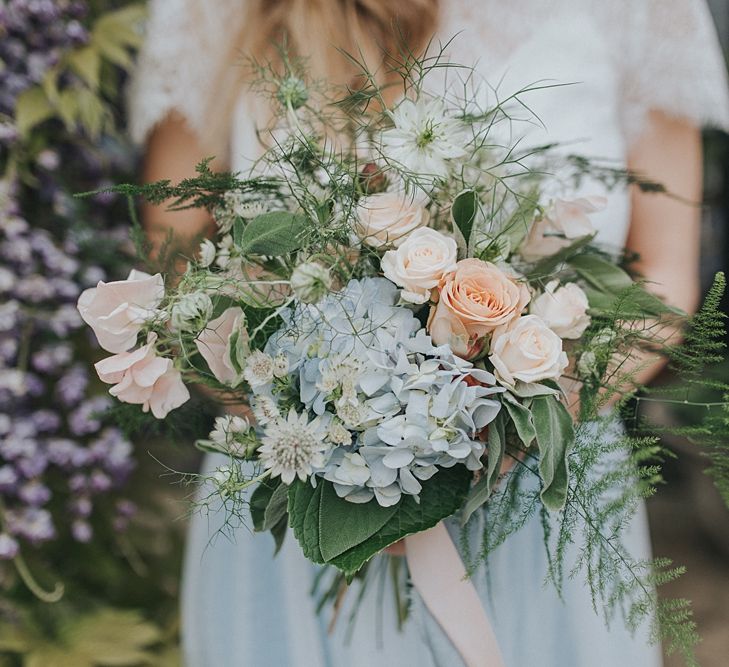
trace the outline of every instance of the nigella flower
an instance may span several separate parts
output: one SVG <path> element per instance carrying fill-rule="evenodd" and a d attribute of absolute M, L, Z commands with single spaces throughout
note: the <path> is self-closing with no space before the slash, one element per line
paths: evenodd
<path fill-rule="evenodd" d="M 465 125 L 458 120 L 447 116 L 443 100 L 436 98 L 430 100 L 403 100 L 391 114 L 395 127 L 382 133 L 382 152 L 388 162 L 396 164 L 408 172 L 435 177 L 445 177 L 449 171 L 449 161 L 464 157 L 467 153 L 464 147 L 468 142 Z"/>
<path fill-rule="evenodd" d="M 266 470 L 270 468 L 272 476 L 280 476 L 284 484 L 291 484 L 296 477 L 303 481 L 312 473 L 313 468 L 318 468 L 324 465 L 326 452 L 330 447 L 323 441 L 327 431 L 324 423 L 319 417 L 309 422 L 306 413 L 299 415 L 291 408 L 286 419 L 282 419 L 272 422 L 266 427 L 261 447 L 257 450 Z"/>

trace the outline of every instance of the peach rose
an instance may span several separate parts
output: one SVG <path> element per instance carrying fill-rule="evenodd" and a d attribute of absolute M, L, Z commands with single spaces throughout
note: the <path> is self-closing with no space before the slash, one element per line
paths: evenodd
<path fill-rule="evenodd" d="M 419 228 L 412 232 L 404 242 L 395 250 L 388 250 L 381 260 L 381 267 L 386 278 L 403 288 L 401 295 L 403 300 L 418 304 L 427 302 L 432 290 L 438 285 L 443 276 L 455 270 L 457 258 L 457 245 L 455 240 L 429 228 Z"/>
<path fill-rule="evenodd" d="M 77 305 L 78 310 L 82 318 L 93 330 L 102 348 L 113 353 L 125 352 L 136 344 L 138 334 L 144 322 L 156 314 L 156 309 L 164 295 L 164 284 L 161 274 L 150 275 L 140 271 L 132 270 L 126 280 L 105 283 L 101 280 L 95 288 L 89 288 L 80 295 Z"/>
<path fill-rule="evenodd" d="M 439 291 L 439 300 L 437 306 L 431 309 L 428 328 L 433 341 L 437 345 L 449 343 L 455 353 L 466 358 L 476 356 L 483 346 L 483 338 L 498 327 L 507 324 L 520 315 L 529 301 L 530 295 L 527 286 L 491 263 L 476 259 L 465 259 L 458 262 L 455 270 L 442 279 Z"/>
<path fill-rule="evenodd" d="M 555 254 L 578 238 L 590 235 L 596 231 L 588 215 L 603 209 L 608 201 L 603 197 L 594 196 L 569 200 L 556 199 L 545 213 L 544 217 L 534 223 L 526 239 L 519 249 L 519 253 L 527 261 L 531 262 Z"/>
<path fill-rule="evenodd" d="M 362 242 L 374 248 L 378 248 L 388 245 L 397 246 L 404 241 L 408 234 L 419 227 L 427 225 L 430 215 L 424 205 L 425 201 L 422 197 L 411 198 L 402 193 L 390 192 L 383 192 L 361 197 L 357 207 L 357 215 L 354 231 Z"/>
<path fill-rule="evenodd" d="M 562 375 L 568 364 L 567 354 L 563 351 L 561 338 L 555 333 L 536 315 L 527 315 L 494 331 L 490 349 L 489 360 L 493 363 L 496 375 L 501 383 L 513 387 L 517 381 L 532 383 L 548 379 L 557 379 Z"/>
<path fill-rule="evenodd" d="M 95 367 L 100 378 L 104 383 L 115 384 L 108 392 L 123 402 L 142 405 L 144 413 L 150 410 L 156 418 L 163 419 L 169 412 L 185 403 L 190 397 L 189 391 L 183 382 L 179 371 L 174 368 L 172 360 L 157 356 L 154 345 L 157 338 L 156 334 L 149 333 L 147 344 L 131 352 L 122 352 L 96 363 Z"/>
<path fill-rule="evenodd" d="M 530 307 L 530 312 L 538 316 L 558 335 L 564 339 L 579 339 L 590 324 L 590 318 L 587 312 L 589 306 L 587 297 L 584 291 L 575 283 L 569 283 L 560 288 L 558 280 L 553 280 L 546 285 L 544 293 L 534 299 Z"/>
<path fill-rule="evenodd" d="M 216 379 L 224 385 L 235 386 L 241 381 L 242 375 L 239 370 L 243 365 L 248 352 L 248 333 L 245 327 L 245 317 L 241 307 L 232 307 L 225 310 L 219 317 L 209 321 L 204 330 L 199 334 L 195 340 L 196 347 L 205 360 Z M 238 363 L 238 370 L 233 362 L 234 357 Z"/>

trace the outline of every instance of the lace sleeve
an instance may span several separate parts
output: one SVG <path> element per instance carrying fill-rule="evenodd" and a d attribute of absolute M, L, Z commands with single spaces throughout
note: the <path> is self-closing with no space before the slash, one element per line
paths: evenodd
<path fill-rule="evenodd" d="M 142 143 L 151 129 L 173 110 L 182 115 L 188 124 L 204 141 L 206 148 L 218 151 L 225 148 L 223 133 L 217 138 L 210 130 L 219 122 L 223 104 L 219 98 L 236 83 L 239 73 L 236 61 L 236 42 L 243 22 L 244 4 L 243 0 L 151 0 L 144 44 L 140 53 L 135 74 L 131 83 L 128 98 L 131 136 L 137 142 Z"/>
<path fill-rule="evenodd" d="M 698 125 L 729 129 L 729 92 L 725 62 L 718 41 L 712 18 L 705 0 L 631 0 L 625 19 L 628 23 L 625 37 L 623 102 L 625 131 L 629 141 L 636 139 L 643 129 L 649 111 L 656 110 L 692 121 Z"/>

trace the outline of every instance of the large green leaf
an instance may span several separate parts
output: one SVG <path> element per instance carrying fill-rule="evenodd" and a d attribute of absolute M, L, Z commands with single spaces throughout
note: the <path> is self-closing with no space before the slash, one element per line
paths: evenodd
<path fill-rule="evenodd" d="M 323 559 L 328 562 L 350 549 L 364 542 L 378 532 L 397 511 L 397 506 L 383 507 L 375 502 L 360 504 L 344 501 L 338 497 L 332 485 L 328 484 L 323 486 L 319 515 L 320 547 Z"/>
<path fill-rule="evenodd" d="M 569 480 L 568 456 L 574 444 L 574 431 L 572 419 L 565 407 L 554 395 L 536 397 L 532 400 L 531 407 L 540 457 L 539 469 L 542 480 L 541 500 L 548 509 L 554 511 L 560 510 L 565 505 Z"/>
<path fill-rule="evenodd" d="M 319 509 L 322 490 L 324 483 L 320 483 L 314 488 L 310 484 L 296 480 L 289 486 L 288 501 L 289 524 L 306 557 L 314 563 L 324 563 L 319 544 Z"/>
<path fill-rule="evenodd" d="M 466 523 L 472 514 L 488 500 L 499 479 L 501 467 L 506 447 L 506 440 L 503 407 L 495 419 L 488 426 L 487 470 L 481 478 L 471 489 L 466 499 L 461 517 L 462 524 Z"/>
<path fill-rule="evenodd" d="M 333 565 L 351 577 L 374 555 L 407 535 L 426 530 L 457 511 L 467 495 L 471 474 L 463 465 L 457 465 L 451 468 L 442 469 L 424 484 L 418 502 L 411 496 L 406 496 L 393 508 L 383 508 L 392 513 L 380 527 L 361 542 L 333 556 L 348 540 L 351 544 L 357 540 L 357 531 L 341 523 L 343 519 L 352 523 L 364 523 L 369 527 L 358 532 L 360 537 L 366 535 L 385 513 L 375 500 L 362 504 L 354 504 L 337 497 L 329 482 L 321 481 L 314 490 L 310 485 L 296 481 L 289 487 L 289 519 L 291 527 L 307 558 L 317 563 L 327 563 Z M 346 530 L 347 540 L 340 539 L 336 534 Z M 335 508 L 345 503 L 351 507 Z M 323 550 L 329 555 L 325 561 Z"/>
<path fill-rule="evenodd" d="M 253 219 L 240 231 L 240 248 L 243 253 L 258 255 L 279 256 L 295 251 L 301 246 L 302 241 L 301 236 L 307 225 L 307 219 L 303 216 L 282 211 L 263 213 Z"/>
<path fill-rule="evenodd" d="M 455 197 L 451 209 L 451 215 L 453 224 L 459 229 L 463 236 L 467 245 L 469 242 L 475 219 L 478 211 L 479 201 L 477 193 L 472 190 L 464 190 Z"/>

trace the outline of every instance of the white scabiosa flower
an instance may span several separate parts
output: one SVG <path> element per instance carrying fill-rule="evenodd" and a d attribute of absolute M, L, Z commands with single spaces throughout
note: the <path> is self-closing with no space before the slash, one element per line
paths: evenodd
<path fill-rule="evenodd" d="M 275 365 L 273 357 L 259 350 L 254 350 L 248 358 L 243 372 L 244 378 L 253 389 L 263 386 L 273 381 Z"/>
<path fill-rule="evenodd" d="M 200 331 L 207 324 L 213 313 L 213 305 L 209 295 L 204 292 L 194 292 L 183 296 L 172 308 L 171 313 L 171 324 L 176 331 Z"/>
<path fill-rule="evenodd" d="M 325 296 L 331 290 L 332 284 L 332 279 L 329 270 L 317 262 L 305 262 L 295 267 L 292 273 L 290 280 L 291 287 L 296 297 L 304 303 L 315 303 Z"/>
<path fill-rule="evenodd" d="M 257 452 L 266 469 L 270 469 L 272 476 L 280 476 L 284 484 L 291 484 L 297 476 L 301 481 L 305 481 L 314 468 L 318 468 L 324 465 L 326 452 L 329 447 L 324 441 L 324 433 L 319 418 L 309 422 L 306 413 L 299 415 L 292 408 L 286 418 L 271 422 L 266 427 L 261 446 Z"/>
<path fill-rule="evenodd" d="M 199 249 L 199 262 L 204 267 L 209 267 L 215 259 L 216 255 L 216 246 L 210 239 L 206 239 L 201 242 Z"/>
<path fill-rule="evenodd" d="M 431 100 L 404 100 L 391 114 L 395 127 L 384 131 L 382 135 L 383 153 L 389 161 L 397 164 L 409 172 L 436 177 L 446 177 L 450 168 L 449 161 L 464 157 L 467 153 L 464 147 L 468 142 L 465 125 L 458 120 L 447 116 L 443 100 L 435 98 Z"/>

